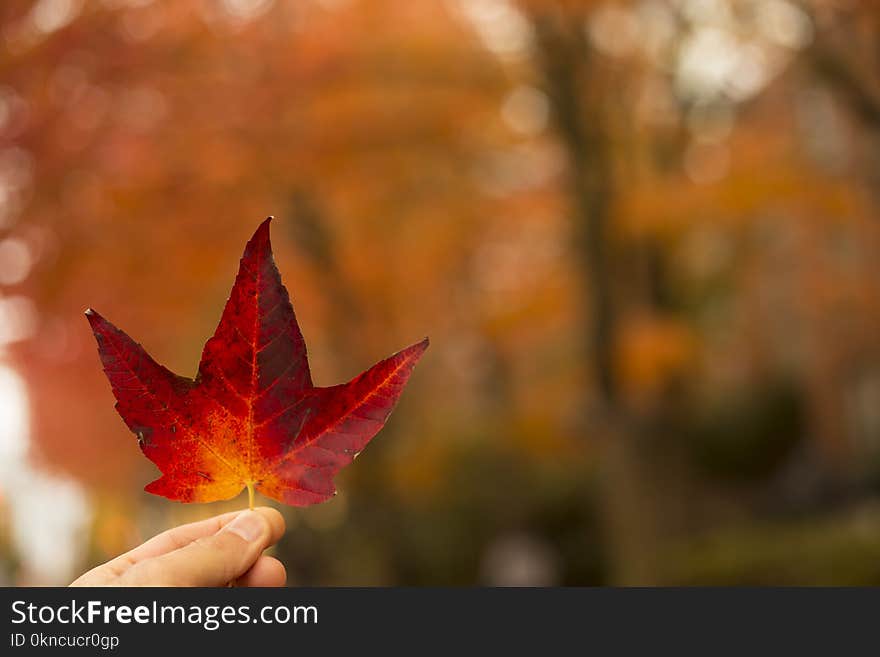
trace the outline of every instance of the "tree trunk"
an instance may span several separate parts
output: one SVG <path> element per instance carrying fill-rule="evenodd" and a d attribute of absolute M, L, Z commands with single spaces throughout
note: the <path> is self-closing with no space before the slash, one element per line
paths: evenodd
<path fill-rule="evenodd" d="M 615 375 L 614 360 L 617 320 L 614 289 L 613 240 L 610 229 L 614 181 L 603 107 L 600 102 L 583 103 L 589 85 L 596 91 L 595 65 L 581 28 L 582 22 L 567 20 L 561 15 L 546 12 L 532 14 L 531 19 L 535 30 L 537 63 L 542 74 L 558 136 L 567 156 L 569 167 L 568 185 L 572 208 L 572 234 L 583 282 L 586 348 L 595 389 L 586 404 L 585 419 L 589 434 L 600 437 L 600 507 L 603 519 L 611 583 L 622 585 L 649 585 L 657 583 L 658 535 L 655 530 L 648 476 L 640 438 L 640 430 L 628 419 L 620 401 L 619 385 Z M 601 98 L 603 94 L 595 93 L 592 98 Z"/>

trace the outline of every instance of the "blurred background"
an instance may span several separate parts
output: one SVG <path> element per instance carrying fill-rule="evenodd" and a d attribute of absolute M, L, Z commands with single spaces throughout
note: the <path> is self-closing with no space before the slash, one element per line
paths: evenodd
<path fill-rule="evenodd" d="M 866 0 L 186 0 L 13 0 L 0 4 L 0 583 L 61 584 L 171 525 L 246 506 L 245 498 L 208 505 L 180 505 L 142 492 L 156 474 L 117 414 L 82 310 L 91 305 L 143 343 L 156 359 L 178 373 L 192 375 L 228 295 L 246 239 L 272 213 L 275 254 L 308 343 L 316 384 L 334 385 L 425 334 L 433 341 L 385 430 L 338 480 L 339 497 L 308 509 L 284 508 L 289 530 L 277 550 L 294 585 L 880 584 L 880 6 Z"/>

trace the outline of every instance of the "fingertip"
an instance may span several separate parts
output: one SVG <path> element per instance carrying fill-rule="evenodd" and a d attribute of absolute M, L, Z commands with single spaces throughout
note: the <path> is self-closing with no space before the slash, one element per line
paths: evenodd
<path fill-rule="evenodd" d="M 287 575 L 285 567 L 278 559 L 268 556 L 262 555 L 249 570 L 236 580 L 236 586 L 247 587 L 282 587 L 286 585 Z"/>

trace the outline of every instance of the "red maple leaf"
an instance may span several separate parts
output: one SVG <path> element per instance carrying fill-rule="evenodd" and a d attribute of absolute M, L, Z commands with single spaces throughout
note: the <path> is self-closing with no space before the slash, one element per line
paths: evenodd
<path fill-rule="evenodd" d="M 144 454 L 158 466 L 163 475 L 144 488 L 149 492 L 182 502 L 206 502 L 231 498 L 248 488 L 252 505 L 254 489 L 280 502 L 300 506 L 323 502 L 335 494 L 333 476 L 351 462 L 383 426 L 416 364 L 428 345 L 428 338 L 381 361 L 347 383 L 324 388 L 312 385 L 305 345 L 289 297 L 273 259 L 269 235 L 269 218 L 261 224 L 245 248 L 240 268 L 215 334 L 205 345 L 195 380 L 179 376 L 155 362 L 141 346 L 90 308 L 86 313 L 97 341 L 99 354 L 117 402 L 116 409 L 136 437 Z"/>

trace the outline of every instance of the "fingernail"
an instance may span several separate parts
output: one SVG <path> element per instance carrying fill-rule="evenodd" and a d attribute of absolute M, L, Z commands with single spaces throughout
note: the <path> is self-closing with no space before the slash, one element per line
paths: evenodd
<path fill-rule="evenodd" d="M 237 534 L 247 542 L 253 542 L 260 538 L 263 532 L 265 523 L 258 513 L 249 510 L 241 513 L 231 522 L 225 526 L 224 530 Z"/>

